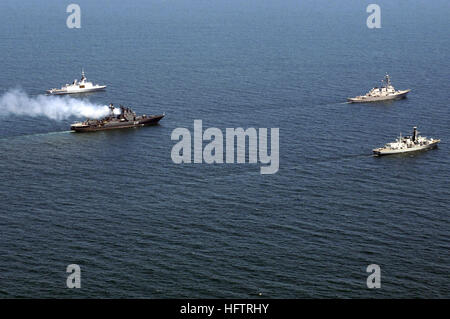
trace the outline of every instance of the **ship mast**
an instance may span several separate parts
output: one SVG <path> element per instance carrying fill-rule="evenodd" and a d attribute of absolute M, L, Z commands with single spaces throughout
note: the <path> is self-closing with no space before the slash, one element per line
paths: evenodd
<path fill-rule="evenodd" d="M 388 74 L 386 73 L 385 77 L 386 81 L 386 87 L 392 86 L 391 85 L 390 78 Z"/>

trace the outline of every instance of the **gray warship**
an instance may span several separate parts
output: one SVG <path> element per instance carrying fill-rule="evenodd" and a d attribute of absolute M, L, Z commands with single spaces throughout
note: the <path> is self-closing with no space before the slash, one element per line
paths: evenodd
<path fill-rule="evenodd" d="M 81 79 L 79 82 L 75 79 L 72 84 L 67 84 L 60 89 L 54 88 L 46 91 L 48 94 L 55 95 L 72 94 L 85 93 L 103 90 L 106 88 L 106 85 L 102 85 L 94 84 L 88 81 L 85 75 L 84 70 L 82 70 Z"/>
<path fill-rule="evenodd" d="M 435 148 L 440 141 L 440 139 L 436 139 L 423 137 L 418 135 L 417 127 L 413 127 L 413 136 L 409 136 L 401 137 L 401 133 L 399 138 L 395 141 L 387 144 L 383 147 L 374 149 L 373 152 L 374 154 L 379 156 L 384 155 L 398 154 L 403 153 L 420 151 Z"/>
<path fill-rule="evenodd" d="M 137 116 L 136 113 L 129 108 L 128 107 L 120 106 L 120 112 L 121 113 L 117 114 L 116 109 L 111 103 L 109 109 L 109 115 L 104 118 L 99 120 L 95 119 L 87 119 L 86 121 L 73 123 L 71 126 L 71 130 L 78 132 L 90 132 L 125 128 L 140 127 L 150 125 L 154 125 L 158 123 L 166 114 L 156 115 L 151 115 L 149 116 L 145 115 Z"/>
<path fill-rule="evenodd" d="M 353 98 L 348 98 L 347 101 L 351 103 L 357 103 L 376 102 L 380 101 L 393 100 L 405 98 L 410 91 L 410 89 L 404 90 L 395 90 L 391 83 L 390 78 L 388 74 L 386 74 L 385 78 L 382 82 L 382 86 L 380 88 L 376 87 L 371 89 L 369 92 L 362 96 L 358 96 Z"/>

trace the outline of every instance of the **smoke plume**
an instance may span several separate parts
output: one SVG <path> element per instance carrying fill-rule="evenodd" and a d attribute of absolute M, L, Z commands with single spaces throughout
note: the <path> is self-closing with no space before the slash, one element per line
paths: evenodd
<path fill-rule="evenodd" d="M 0 96 L 0 115 L 11 115 L 30 116 L 35 117 L 40 116 L 44 116 L 54 120 L 62 120 L 72 117 L 96 119 L 106 116 L 109 112 L 108 106 L 102 105 L 94 104 L 86 100 L 75 99 L 67 96 L 62 97 L 54 96 L 39 95 L 35 97 L 30 97 L 23 91 L 19 89 L 13 89 Z"/>

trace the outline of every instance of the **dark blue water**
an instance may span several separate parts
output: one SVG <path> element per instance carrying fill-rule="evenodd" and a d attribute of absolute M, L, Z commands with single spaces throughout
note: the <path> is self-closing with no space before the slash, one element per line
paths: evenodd
<path fill-rule="evenodd" d="M 447 0 L 377 1 L 382 10 L 382 28 L 370 30 L 366 25 L 368 1 L 246 1 L 242 0 L 188 1 L 76 1 L 82 9 L 82 29 L 67 29 L 65 1 L 1 1 L 0 7 L 0 94 L 19 86 L 31 96 L 73 80 L 84 66 L 89 80 L 108 83 L 107 91 L 83 97 L 96 104 L 119 103 L 132 106 L 139 114 L 167 113 L 159 126 L 88 134 L 69 133 L 67 128 L 76 118 L 58 121 L 44 117 L 2 116 L 0 128 L 0 297 L 144 297 L 148 298 L 247 297 L 286 298 L 323 297 L 450 297 L 449 210 L 450 205 L 449 48 L 450 7 Z M 280 128 L 280 171 L 273 175 L 261 175 L 256 164 L 174 164 L 171 159 L 171 132 L 178 127 L 193 129 L 193 119 L 202 119 L 204 127 Z M 407 134 L 415 124 L 424 135 L 442 139 L 439 149 L 415 155 L 374 158 L 370 150 L 394 139 L 400 132 Z M 347 97 L 363 93 L 377 84 L 388 71 L 396 88 L 413 90 L 407 99 L 392 103 L 351 105 L 343 103 Z M 66 289 L 66 265 L 80 264 L 82 275 L 82 289 Z M 381 289 L 371 290 L 366 287 L 366 266 L 377 263 L 381 268 Z"/>

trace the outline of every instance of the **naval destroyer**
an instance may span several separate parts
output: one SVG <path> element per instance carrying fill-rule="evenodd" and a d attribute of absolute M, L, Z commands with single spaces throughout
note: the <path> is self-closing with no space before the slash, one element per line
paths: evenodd
<path fill-rule="evenodd" d="M 377 102 L 380 101 L 393 100 L 405 98 L 410 91 L 410 89 L 404 90 L 395 90 L 391 83 L 390 78 L 388 74 L 386 74 L 385 78 L 382 82 L 382 86 L 380 88 L 376 87 L 371 89 L 369 92 L 362 96 L 358 96 L 353 98 L 347 98 L 348 102 L 353 103 Z"/>
<path fill-rule="evenodd" d="M 45 91 L 49 94 L 53 95 L 72 94 L 92 92 L 106 89 L 106 85 L 102 85 L 94 84 L 88 81 L 85 75 L 84 70 L 82 70 L 81 78 L 80 81 L 74 80 L 72 84 L 67 84 L 59 89 L 55 88 Z"/>
<path fill-rule="evenodd" d="M 423 137 L 418 135 L 417 127 L 413 127 L 413 136 L 409 136 L 401 137 L 401 133 L 399 138 L 395 141 L 387 144 L 383 147 L 374 149 L 373 152 L 374 154 L 379 156 L 384 155 L 398 154 L 403 153 L 420 151 L 435 148 L 440 141 L 440 139 L 436 139 Z"/>
<path fill-rule="evenodd" d="M 140 127 L 150 125 L 154 125 L 158 123 L 166 114 L 156 115 L 149 115 L 151 116 L 143 115 L 137 116 L 136 113 L 129 108 L 128 107 L 120 106 L 120 109 L 116 109 L 111 103 L 109 109 L 109 115 L 104 118 L 99 120 L 93 119 L 88 119 L 83 122 L 78 122 L 71 125 L 71 130 L 78 132 L 90 132 L 106 130 L 125 128 Z"/>

